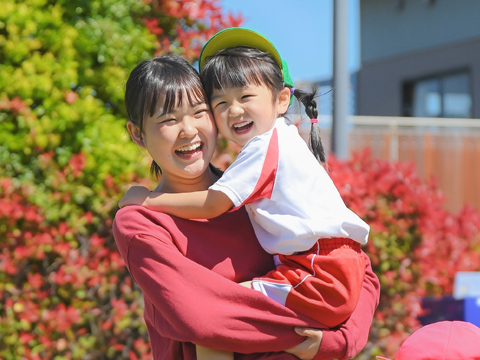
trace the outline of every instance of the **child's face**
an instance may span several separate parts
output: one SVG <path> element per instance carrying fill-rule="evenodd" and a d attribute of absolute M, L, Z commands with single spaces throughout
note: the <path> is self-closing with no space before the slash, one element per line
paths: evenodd
<path fill-rule="evenodd" d="M 286 112 L 288 107 L 290 94 L 288 88 L 283 89 L 279 94 L 275 101 L 270 89 L 263 85 L 259 86 L 251 84 L 245 87 L 220 89 L 214 89 L 211 99 L 211 106 L 219 132 L 227 138 L 241 146 L 245 145 L 249 140 L 255 136 L 262 134 L 268 131 L 272 128 L 277 117 Z"/>

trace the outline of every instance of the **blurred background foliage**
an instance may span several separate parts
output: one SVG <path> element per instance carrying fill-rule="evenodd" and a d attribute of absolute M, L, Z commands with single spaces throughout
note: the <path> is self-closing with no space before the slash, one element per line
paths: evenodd
<path fill-rule="evenodd" d="M 58 0 L 0 0 L 0 169 L 0 358 L 5 360 L 22 359 L 151 359 L 143 311 L 142 293 L 132 281 L 117 251 L 111 232 L 111 224 L 123 192 L 133 181 L 152 187 L 155 181 L 148 176 L 149 158 L 129 140 L 125 129 L 126 115 L 123 103 L 124 85 L 129 73 L 136 64 L 157 54 L 176 52 L 195 62 L 205 40 L 224 27 L 240 25 L 243 17 L 224 13 L 215 0 Z M 346 162 L 329 159 L 330 173 L 347 204 L 371 225 L 372 233 L 366 250 L 382 283 L 382 296 L 366 348 L 357 358 L 368 359 L 377 354 L 394 356 L 401 341 L 419 325 L 417 317 L 421 312 L 420 297 L 451 292 L 455 271 L 480 269 L 480 215 L 468 207 L 456 216 L 441 210 L 442 198 L 433 184 L 422 184 L 411 165 L 374 160 L 365 152 Z M 216 165 L 226 168 L 239 149 L 221 138 L 215 160 Z"/>
<path fill-rule="evenodd" d="M 241 17 L 223 13 L 215 1 L 65 0 L 0 0 L 0 301 L 0 359 L 150 359 L 147 331 L 142 318 L 142 295 L 132 282 L 116 249 L 111 232 L 111 225 L 119 200 L 129 183 L 140 182 L 151 186 L 148 158 L 130 141 L 125 128 L 126 114 L 123 103 L 124 85 L 130 71 L 141 61 L 161 53 L 176 52 L 195 62 L 204 40 L 222 28 L 239 24 Z"/>
<path fill-rule="evenodd" d="M 378 275 L 381 285 L 381 297 L 370 332 L 367 346 L 356 359 L 368 360 L 379 354 L 394 359 L 400 346 L 407 336 L 420 327 L 419 317 L 425 314 L 422 308 L 422 298 L 431 296 L 452 295 L 454 278 L 457 271 L 480 271 L 480 214 L 472 207 L 465 206 L 458 214 L 451 214 L 443 208 L 444 196 L 437 188 L 433 180 L 426 183 L 421 180 L 412 163 L 387 161 L 372 159 L 367 148 L 362 153 L 354 154 L 351 160 L 341 162 L 332 157 L 329 158 L 330 175 L 340 192 L 347 206 L 360 216 L 371 226 L 369 240 L 364 249 L 371 259 L 374 272 Z"/>

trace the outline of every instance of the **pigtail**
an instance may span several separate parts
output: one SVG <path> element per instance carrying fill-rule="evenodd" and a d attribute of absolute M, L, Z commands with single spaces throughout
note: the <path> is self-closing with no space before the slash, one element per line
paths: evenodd
<path fill-rule="evenodd" d="M 310 149 L 317 160 L 322 163 L 326 163 L 326 158 L 323 146 L 320 135 L 320 128 L 318 125 L 317 115 L 318 116 L 317 104 L 314 99 L 316 96 L 316 91 L 309 93 L 299 89 L 291 88 L 291 93 L 304 105 L 305 111 L 311 122 L 311 126 L 309 140 L 309 144 Z"/>

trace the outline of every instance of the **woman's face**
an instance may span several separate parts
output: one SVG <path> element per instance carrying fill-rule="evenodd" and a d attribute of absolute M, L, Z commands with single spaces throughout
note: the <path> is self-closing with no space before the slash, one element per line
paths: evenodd
<path fill-rule="evenodd" d="M 209 106 L 204 101 L 200 101 L 192 106 L 185 100 L 182 105 L 167 112 L 163 112 L 163 101 L 159 101 L 158 106 L 153 116 L 144 118 L 143 134 L 136 134 L 139 138 L 137 142 L 129 124 L 129 130 L 133 139 L 137 144 L 146 148 L 153 159 L 162 169 L 162 183 L 175 182 L 185 183 L 185 180 L 195 179 L 201 176 L 207 169 L 214 152 L 216 144 L 217 132 Z M 183 99 L 188 99 L 184 95 Z"/>

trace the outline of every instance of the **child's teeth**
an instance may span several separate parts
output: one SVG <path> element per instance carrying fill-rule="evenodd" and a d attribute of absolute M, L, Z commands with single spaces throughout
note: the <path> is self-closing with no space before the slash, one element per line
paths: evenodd
<path fill-rule="evenodd" d="M 249 121 L 251 122 L 246 121 L 241 123 L 235 124 L 234 123 L 234 127 L 237 128 L 243 127 L 250 124 L 251 123 L 253 122 Z"/>

